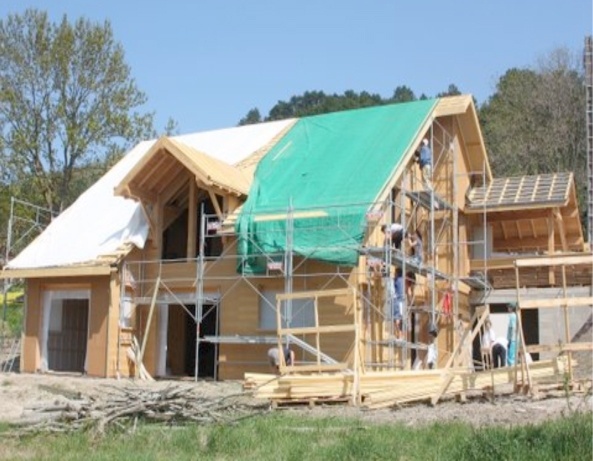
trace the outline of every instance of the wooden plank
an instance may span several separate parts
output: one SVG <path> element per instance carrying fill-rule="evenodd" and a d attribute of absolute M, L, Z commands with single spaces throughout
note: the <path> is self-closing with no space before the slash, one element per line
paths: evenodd
<path fill-rule="evenodd" d="M 319 211 L 304 211 L 291 213 L 291 218 L 295 219 L 316 218 L 327 217 L 328 215 L 326 211 L 317 210 Z M 254 218 L 254 222 L 278 221 L 285 220 L 289 217 L 287 213 L 277 213 L 275 214 L 256 215 Z"/>
<path fill-rule="evenodd" d="M 530 345 L 526 346 L 526 350 L 531 353 L 552 352 L 580 351 L 586 351 L 593 350 L 593 343 L 589 342 L 584 343 L 576 343 L 554 344 L 546 344 Z"/>
<path fill-rule="evenodd" d="M 305 291 L 290 293 L 280 293 L 276 295 L 276 300 L 302 299 L 306 298 L 329 297 L 347 296 L 352 293 L 352 289 L 348 288 L 349 289 L 337 289 L 321 290 Z"/>
<path fill-rule="evenodd" d="M 593 254 L 589 253 L 577 255 L 565 256 L 561 254 L 557 256 L 549 256 L 537 258 L 533 258 L 517 259 L 515 263 L 517 267 L 549 266 L 570 265 L 588 265 L 589 267 L 593 266 Z"/>
<path fill-rule="evenodd" d="M 295 335 L 302 334 L 330 333 L 349 332 L 355 331 L 355 324 L 345 324 L 343 325 L 331 325 L 315 327 L 304 327 L 284 328 L 280 328 L 277 332 L 281 335 L 291 334 Z"/>
<path fill-rule="evenodd" d="M 196 257 L 197 241 L 197 196 L 196 183 L 194 179 L 190 177 L 189 181 L 188 194 L 188 215 L 187 230 L 188 234 L 187 236 L 186 255 L 187 259 L 192 259 Z"/>
<path fill-rule="evenodd" d="M 59 267 L 49 268 L 27 269 L 3 269 L 0 273 L 0 279 L 25 278 L 67 277 L 82 276 L 90 276 L 109 275 L 113 269 L 108 265 L 99 265 L 97 266 L 81 266 Z"/>
<path fill-rule="evenodd" d="M 571 297 L 567 298 L 536 299 L 523 300 L 519 302 L 519 307 L 523 309 L 554 308 L 567 306 L 568 307 L 588 307 L 593 306 L 593 297 Z"/>
<path fill-rule="evenodd" d="M 324 364 L 316 365 L 318 364 L 310 365 L 299 365 L 279 367 L 281 372 L 313 372 L 320 371 L 318 372 L 327 371 L 339 371 L 343 370 L 348 369 L 348 363 L 339 363 L 335 364 Z"/>

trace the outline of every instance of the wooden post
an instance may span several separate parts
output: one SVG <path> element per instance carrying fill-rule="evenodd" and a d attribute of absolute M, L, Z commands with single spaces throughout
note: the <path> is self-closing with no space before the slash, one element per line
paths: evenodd
<path fill-rule="evenodd" d="M 523 379 L 523 370 L 524 370 L 528 385 L 528 389 L 531 395 L 533 395 L 533 389 L 530 371 L 529 368 L 526 357 L 527 351 L 523 331 L 521 316 L 521 311 L 520 306 L 518 303 L 517 306 L 516 312 L 517 318 L 517 335 L 520 340 L 517 349 L 521 348 L 522 352 L 521 362 L 522 376 Z M 517 365 L 518 360 L 516 359 L 515 365 Z"/>
<path fill-rule="evenodd" d="M 188 260 L 196 258 L 197 238 L 197 200 L 196 183 L 194 177 L 190 175 L 189 181 L 188 204 L 187 242 L 186 253 L 186 257 Z"/>
<path fill-rule="evenodd" d="M 553 210 L 550 210 L 549 215 L 547 220 L 548 228 L 548 254 L 553 256 L 555 249 L 555 236 L 554 215 Z M 551 286 L 555 285 L 555 280 L 554 267 L 550 266 L 548 269 L 549 282 Z"/>
<path fill-rule="evenodd" d="M 160 285 L 161 279 L 160 273 L 156 281 L 150 307 L 146 325 L 144 334 L 142 339 L 142 343 L 140 348 L 138 360 L 135 371 L 136 379 L 139 375 L 140 369 L 143 365 L 143 359 L 147 341 L 151 323 L 152 318 Z"/>
<path fill-rule="evenodd" d="M 563 288 L 563 307 L 564 313 L 565 335 L 565 343 L 570 345 L 571 341 L 570 332 L 569 315 L 567 299 L 567 289 L 566 270 L 566 266 L 563 264 L 561 267 L 562 278 Z M 573 378 L 572 365 L 572 351 L 567 351 L 568 367 L 568 371 L 569 379 L 571 382 Z"/>
<path fill-rule="evenodd" d="M 361 311 L 359 308 L 359 304 L 357 301 L 357 294 L 356 290 L 352 290 L 353 316 L 353 320 L 355 328 L 354 343 L 354 359 L 353 364 L 354 372 L 353 393 L 352 398 L 354 404 L 358 406 L 361 402 L 360 387 L 360 378 L 361 368 L 360 363 L 361 339 L 360 331 L 362 323 L 360 320 Z"/>
<path fill-rule="evenodd" d="M 316 331 L 315 333 L 317 358 L 316 359 L 317 365 L 320 366 L 321 364 L 321 360 L 320 351 L 321 353 L 320 344 L 319 318 L 318 305 L 318 298 L 316 295 L 314 298 L 314 309 L 315 327 Z"/>

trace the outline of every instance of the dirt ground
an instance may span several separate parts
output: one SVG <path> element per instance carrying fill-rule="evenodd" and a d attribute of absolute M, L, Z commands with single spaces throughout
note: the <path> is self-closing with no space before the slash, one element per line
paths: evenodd
<path fill-rule="evenodd" d="M 244 395 L 239 381 L 216 382 L 170 381 L 161 380 L 153 382 L 92 378 L 68 375 L 0 373 L 0 422 L 22 422 L 33 418 L 40 408 L 76 400 L 92 398 L 103 398 L 117 387 L 138 387 L 156 390 L 171 386 L 193 386 L 199 394 L 213 398 L 235 395 L 240 402 L 253 407 L 253 411 L 282 411 L 304 417 L 351 417 L 360 419 L 364 423 L 401 423 L 412 426 L 449 421 L 466 422 L 474 426 L 491 425 L 514 425 L 535 423 L 563 416 L 572 411 L 593 411 L 593 404 L 589 383 L 589 392 L 573 392 L 568 396 L 562 391 L 554 391 L 540 394 L 538 398 L 514 395 L 497 395 L 492 402 L 482 397 L 469 398 L 465 403 L 449 400 L 440 403 L 434 407 L 426 404 L 416 404 L 394 409 L 366 410 L 342 404 L 335 404 L 323 406 L 294 406 L 272 409 L 268 402 L 254 399 L 248 395 Z"/>

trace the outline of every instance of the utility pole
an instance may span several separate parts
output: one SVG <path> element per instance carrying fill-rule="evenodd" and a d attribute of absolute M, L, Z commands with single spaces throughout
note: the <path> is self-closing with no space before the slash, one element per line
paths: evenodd
<path fill-rule="evenodd" d="M 588 35 L 585 39 L 584 61 L 585 73 L 586 101 L 586 126 L 587 148 L 587 238 L 590 245 L 593 244 L 593 37 Z"/>

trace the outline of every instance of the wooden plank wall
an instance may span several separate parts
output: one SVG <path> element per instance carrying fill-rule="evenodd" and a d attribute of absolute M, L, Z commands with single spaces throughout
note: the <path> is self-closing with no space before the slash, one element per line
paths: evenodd
<path fill-rule="evenodd" d="M 107 376 L 107 349 L 108 337 L 107 337 L 110 300 L 109 277 L 105 276 L 99 277 L 73 277 L 65 279 L 56 278 L 40 279 L 28 279 L 26 284 L 27 300 L 24 329 L 23 358 L 21 365 L 21 372 L 36 372 L 40 366 L 40 351 L 39 336 L 42 323 L 42 294 L 44 290 L 71 290 L 90 289 L 91 293 L 89 317 L 89 331 L 87 345 L 87 372 L 89 376 L 102 377 Z"/>

